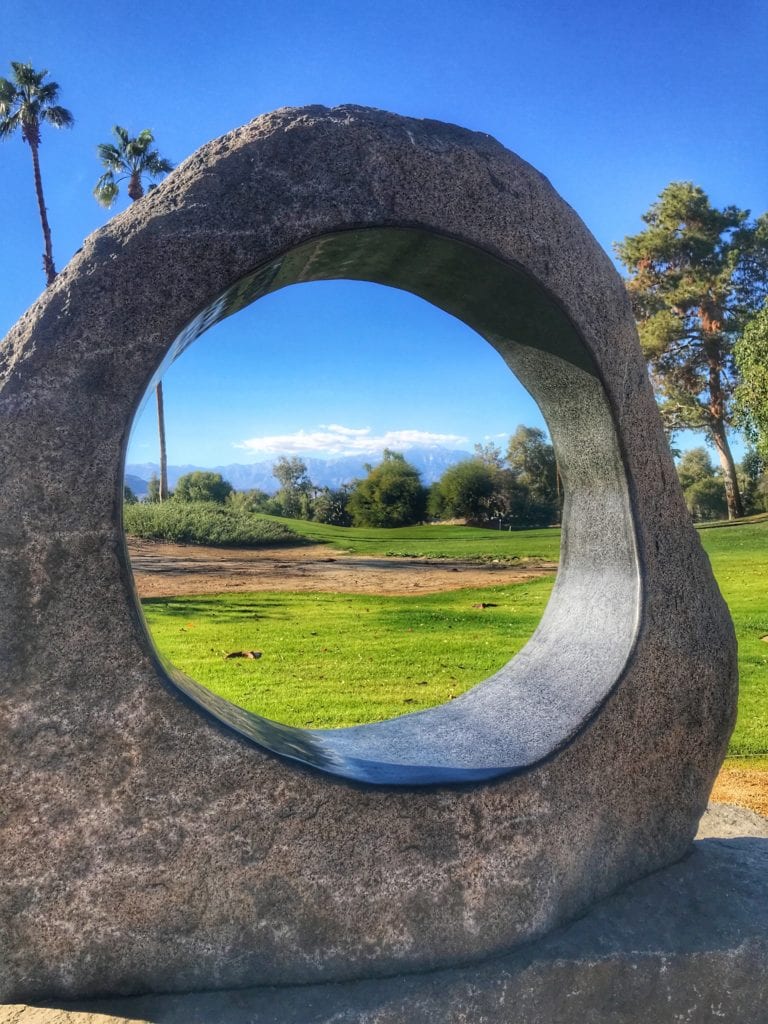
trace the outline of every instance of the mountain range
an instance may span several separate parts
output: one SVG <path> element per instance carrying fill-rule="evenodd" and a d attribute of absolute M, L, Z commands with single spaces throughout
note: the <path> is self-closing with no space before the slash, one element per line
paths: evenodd
<path fill-rule="evenodd" d="M 272 467 L 277 460 L 276 456 L 266 461 L 244 464 L 236 463 L 211 467 L 194 465 L 168 466 L 169 488 L 173 489 L 180 476 L 199 470 L 218 472 L 238 491 L 258 488 L 273 495 L 279 488 L 279 484 L 272 474 Z M 366 475 L 365 463 L 376 465 L 381 459 L 381 454 L 343 456 L 335 459 L 303 458 L 310 479 L 317 486 L 335 488 Z M 449 466 L 470 457 L 471 453 L 461 450 L 453 450 L 435 446 L 412 448 L 404 453 L 407 460 L 421 472 L 423 482 L 428 485 L 438 480 Z M 139 499 L 146 496 L 148 481 L 152 475 L 159 475 L 159 465 L 155 463 L 131 463 L 126 465 L 125 482 Z"/>

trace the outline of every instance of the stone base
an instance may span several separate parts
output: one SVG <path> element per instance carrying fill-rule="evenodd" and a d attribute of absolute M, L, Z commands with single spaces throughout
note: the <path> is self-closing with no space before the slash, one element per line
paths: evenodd
<path fill-rule="evenodd" d="M 713 805 L 704 817 L 693 853 L 686 860 L 641 881 L 599 905 L 581 920 L 513 953 L 481 964 L 424 974 L 345 984 L 145 996 L 72 1004 L 0 1007 L 1 1024 L 575 1024 L 768 1024 L 768 820 L 737 808 Z"/>

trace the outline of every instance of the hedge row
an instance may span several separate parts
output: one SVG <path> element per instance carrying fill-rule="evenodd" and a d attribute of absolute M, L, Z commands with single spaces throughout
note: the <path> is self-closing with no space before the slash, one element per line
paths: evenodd
<path fill-rule="evenodd" d="M 265 547 L 305 543 L 303 538 L 286 526 L 231 507 L 210 502 L 184 502 L 171 500 L 160 503 L 138 503 L 124 505 L 124 528 L 127 535 L 148 539 L 216 546 Z"/>

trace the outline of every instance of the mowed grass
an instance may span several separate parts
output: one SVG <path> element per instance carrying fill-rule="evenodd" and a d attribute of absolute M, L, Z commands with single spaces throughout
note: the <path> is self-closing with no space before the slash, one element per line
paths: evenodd
<path fill-rule="evenodd" d="M 768 635 L 768 523 L 762 522 L 722 528 L 701 529 L 698 534 L 710 558 L 715 576 L 734 620 L 739 646 L 740 695 L 738 720 L 730 745 L 731 755 L 768 754 L 768 643 L 761 638 Z"/>
<path fill-rule="evenodd" d="M 144 611 L 158 647 L 178 667 L 228 700 L 262 715 L 297 726 L 330 727 L 374 721 L 442 703 L 490 675 L 522 647 L 535 628 L 550 593 L 553 579 L 544 577 L 528 583 L 480 590 L 470 589 L 413 597 L 278 592 L 144 600 Z M 257 660 L 224 658 L 228 652 L 257 649 L 263 655 Z M 474 608 L 481 602 L 495 607 Z"/>
<path fill-rule="evenodd" d="M 553 577 L 520 584 L 411 597 L 321 594 L 267 593 L 145 600 L 145 613 L 160 650 L 187 673 L 235 703 L 268 717 L 299 726 L 327 727 L 371 721 L 432 706 L 464 691 L 503 665 L 531 637 L 548 598 Z M 760 638 L 768 635 L 768 522 L 699 531 L 735 623 L 738 638 L 741 682 L 739 717 L 730 750 L 732 756 L 768 755 L 768 643 Z M 339 529 L 347 550 L 462 558 L 481 557 L 557 559 L 559 531 L 545 530 L 510 533 L 454 527 L 417 527 L 400 530 L 349 530 L 294 522 L 294 527 L 310 539 L 331 542 L 330 532 Z M 261 650 L 259 660 L 225 660 L 231 650 Z M 481 602 L 495 607 L 472 608 Z"/>
<path fill-rule="evenodd" d="M 394 528 L 338 527 L 265 515 L 264 519 L 290 528 L 306 540 L 327 544 L 338 550 L 358 554 L 415 557 L 513 561 L 525 559 L 556 562 L 559 556 L 560 530 L 555 528 L 531 530 L 498 530 L 460 526 L 434 525 Z"/>

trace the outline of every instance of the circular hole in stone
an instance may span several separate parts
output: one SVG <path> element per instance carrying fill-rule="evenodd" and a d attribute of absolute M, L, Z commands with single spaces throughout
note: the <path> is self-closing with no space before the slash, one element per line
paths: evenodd
<path fill-rule="evenodd" d="M 142 502 L 126 509 L 132 559 L 145 614 L 158 649 L 171 664 L 247 711 L 291 725 L 318 728 L 362 724 L 416 711 L 453 699 L 500 668 L 533 634 L 551 589 L 559 545 L 559 492 L 553 452 L 539 409 L 492 348 L 461 322 L 406 292 L 360 282 L 323 282 L 284 289 L 215 326 L 167 370 L 164 379 L 164 406 L 173 500 L 148 503 L 148 480 L 156 486 L 158 433 L 155 394 L 149 394 L 129 448 L 126 480 Z M 383 448 L 402 454 L 407 466 L 392 458 L 391 477 L 402 482 L 406 500 L 384 493 L 369 511 L 356 504 L 354 482 L 384 462 Z M 237 488 L 222 501 L 189 504 L 195 482 L 206 496 L 224 498 L 211 479 L 189 479 L 193 472 L 214 472 Z M 281 460 L 295 460 L 306 468 L 304 477 L 282 488 L 270 470 Z M 387 524 L 353 527 L 349 521 L 367 513 Z M 231 529 L 230 547 L 213 548 L 218 530 Z M 422 488 L 412 489 L 411 465 L 419 471 Z M 140 538 L 170 531 L 169 541 Z"/>
<path fill-rule="evenodd" d="M 233 558 L 227 598 L 171 583 L 165 595 L 144 604 L 169 679 L 192 701 L 249 739 L 282 754 L 361 781 L 412 784 L 485 778 L 526 767 L 561 745 L 586 721 L 617 679 L 635 636 L 639 595 L 634 539 L 621 459 L 609 410 L 585 347 L 559 309 L 517 270 L 459 243 L 414 231 L 370 229 L 319 239 L 254 272 L 201 313 L 172 345 L 167 364 L 179 357 L 203 331 L 259 298 L 265 321 L 291 293 L 271 294 L 297 282 L 356 278 L 412 291 L 482 334 L 497 352 L 445 316 L 444 336 L 425 373 L 424 349 L 402 325 L 402 309 L 390 309 L 392 323 L 369 325 L 370 343 L 339 346 L 330 361 L 319 344 L 292 351 L 295 338 L 268 332 L 258 316 L 228 321 L 229 328 L 253 333 L 253 364 L 264 369 L 257 382 L 229 382 L 251 388 L 254 406 L 315 409 L 316 393 L 347 394 L 344 412 L 301 419 L 305 448 L 295 447 L 296 419 L 256 434 L 243 422 L 238 439 L 251 454 L 271 448 L 302 457 L 321 432 L 349 445 L 379 431 L 421 428 L 356 418 L 379 407 L 387 388 L 416 414 L 438 398 L 454 412 L 450 428 L 431 431 L 479 441 L 499 431 L 483 424 L 472 436 L 461 420 L 461 391 L 473 386 L 474 376 L 450 380 L 451 355 L 457 343 L 476 345 L 478 369 L 485 360 L 492 369 L 483 387 L 489 409 L 505 408 L 507 430 L 531 417 L 515 415 L 511 375 L 498 356 L 521 376 L 552 424 L 566 496 L 565 564 L 543 622 L 519 657 L 508 660 L 526 641 L 518 629 L 524 621 L 530 635 L 552 581 L 537 579 L 520 590 L 464 593 L 466 608 L 440 602 L 400 598 L 397 607 L 367 594 L 248 592 L 238 589 L 235 572 L 245 571 Z M 139 590 L 150 590 L 142 580 L 210 575 L 220 581 L 225 564 L 201 566 L 200 551 L 151 566 L 152 552 L 133 546 Z M 501 530 L 492 557 L 516 554 L 549 561 L 556 550 L 555 533 L 520 539 Z M 253 624 L 254 642 L 217 643 L 209 629 L 216 620 L 232 638 L 247 635 L 230 628 Z M 420 669 L 413 647 L 421 631 L 432 642 L 426 668 Z M 286 546 L 273 567 L 288 579 L 297 567 Z M 390 552 L 414 554 L 413 538 L 399 534 Z M 353 391 L 363 369 L 375 387 L 362 397 Z M 440 314 L 408 295 L 397 300 L 432 317 Z M 313 707 L 306 702 L 307 684 L 327 681 Z M 388 689 L 384 664 L 400 678 L 394 700 Z M 387 720 L 349 728 L 318 727 L 380 718 Z M 366 679 L 380 702 L 378 709 L 361 693 Z M 223 363 L 228 341 L 208 338 Z M 354 308 L 353 292 L 371 287 L 346 283 L 347 303 Z M 462 697 L 461 692 L 496 668 L 495 675 Z M 202 414 L 193 402 L 188 412 L 197 427 Z M 142 429 L 134 433 L 133 457 L 142 441 Z M 304 526 L 299 532 L 313 541 L 319 533 Z M 212 673 L 195 669 L 207 660 L 216 667 Z M 422 553 L 445 554 L 439 542 Z M 434 639 L 451 653 L 441 660 Z M 432 702 L 440 706 L 408 715 Z M 366 538 L 356 538 L 358 554 Z"/>

